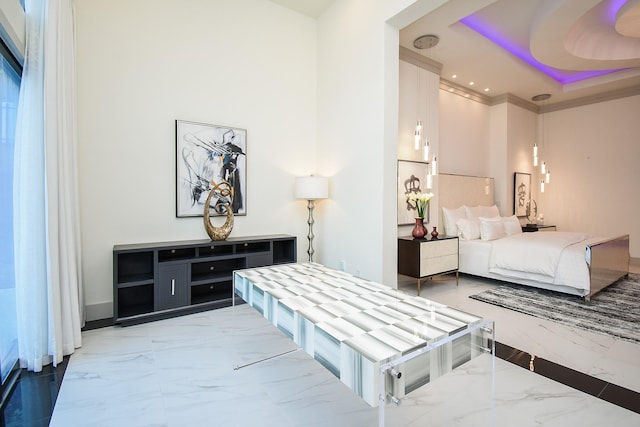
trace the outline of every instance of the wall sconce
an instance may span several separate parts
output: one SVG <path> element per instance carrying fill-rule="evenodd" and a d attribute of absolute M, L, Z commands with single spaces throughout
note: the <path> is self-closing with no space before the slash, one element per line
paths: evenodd
<path fill-rule="evenodd" d="M 295 183 L 295 197 L 299 199 L 304 199 L 308 201 L 307 205 L 309 214 L 307 223 L 309 227 L 308 236 L 308 248 L 307 252 L 309 256 L 309 261 L 313 263 L 313 253 L 314 255 L 313 242 L 314 237 L 313 230 L 314 219 L 313 216 L 313 212 L 315 205 L 315 200 L 325 199 L 328 198 L 328 179 L 329 178 L 311 175 L 312 176 L 297 177 Z"/>

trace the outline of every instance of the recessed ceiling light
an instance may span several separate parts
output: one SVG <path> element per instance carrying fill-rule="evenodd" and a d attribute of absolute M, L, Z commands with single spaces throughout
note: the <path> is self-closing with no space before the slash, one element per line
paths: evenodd
<path fill-rule="evenodd" d="M 469 82 L 469 85 L 473 86 L 475 83 L 476 82 L 473 81 Z"/>
<path fill-rule="evenodd" d="M 470 95 L 467 93 L 466 92 L 464 96 L 468 98 Z"/>
<path fill-rule="evenodd" d="M 453 79 L 457 78 L 457 76 L 458 75 L 454 74 L 452 76 Z"/>
<path fill-rule="evenodd" d="M 485 88 L 484 91 L 487 92 L 491 89 L 488 88 Z"/>

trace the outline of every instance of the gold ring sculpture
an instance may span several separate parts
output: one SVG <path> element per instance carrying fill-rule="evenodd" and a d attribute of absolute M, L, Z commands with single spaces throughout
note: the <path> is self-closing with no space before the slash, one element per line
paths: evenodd
<path fill-rule="evenodd" d="M 205 229 L 210 238 L 215 241 L 225 240 L 231 233 L 234 223 L 234 217 L 232 207 L 233 198 L 234 194 L 233 189 L 228 182 L 223 181 L 218 184 L 212 181 L 212 187 L 206 200 L 203 217 L 204 221 Z M 213 226 L 210 221 L 210 216 L 211 200 L 214 195 L 219 199 L 213 208 L 216 213 L 221 214 L 226 214 L 226 219 L 223 225 L 219 227 Z M 226 198 L 224 203 L 219 201 Z"/>

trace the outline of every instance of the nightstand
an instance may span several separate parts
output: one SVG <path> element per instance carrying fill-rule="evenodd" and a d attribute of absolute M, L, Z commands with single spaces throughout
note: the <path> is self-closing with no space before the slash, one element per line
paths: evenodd
<path fill-rule="evenodd" d="M 425 278 L 444 273 L 456 272 L 456 284 L 458 284 L 458 254 L 459 242 L 457 236 L 438 236 L 438 239 L 415 239 L 412 237 L 398 237 L 398 273 L 417 278 L 418 295 L 420 295 L 421 285 L 421 280 Z"/>
<path fill-rule="evenodd" d="M 522 226 L 522 231 L 525 232 L 549 231 L 556 231 L 556 226 L 554 225 L 544 225 L 528 224 L 524 226 Z"/>

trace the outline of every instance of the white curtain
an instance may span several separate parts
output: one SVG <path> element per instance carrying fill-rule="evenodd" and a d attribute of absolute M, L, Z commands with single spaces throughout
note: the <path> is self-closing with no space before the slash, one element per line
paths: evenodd
<path fill-rule="evenodd" d="M 81 329 L 84 319 L 81 275 L 79 214 L 76 146 L 77 144 L 75 94 L 75 42 L 72 0 L 27 0 L 25 4 L 26 22 L 26 53 L 21 87 L 16 134 L 14 192 L 14 228 L 19 355 L 21 367 L 37 371 L 51 362 L 55 365 L 81 345 Z"/>

